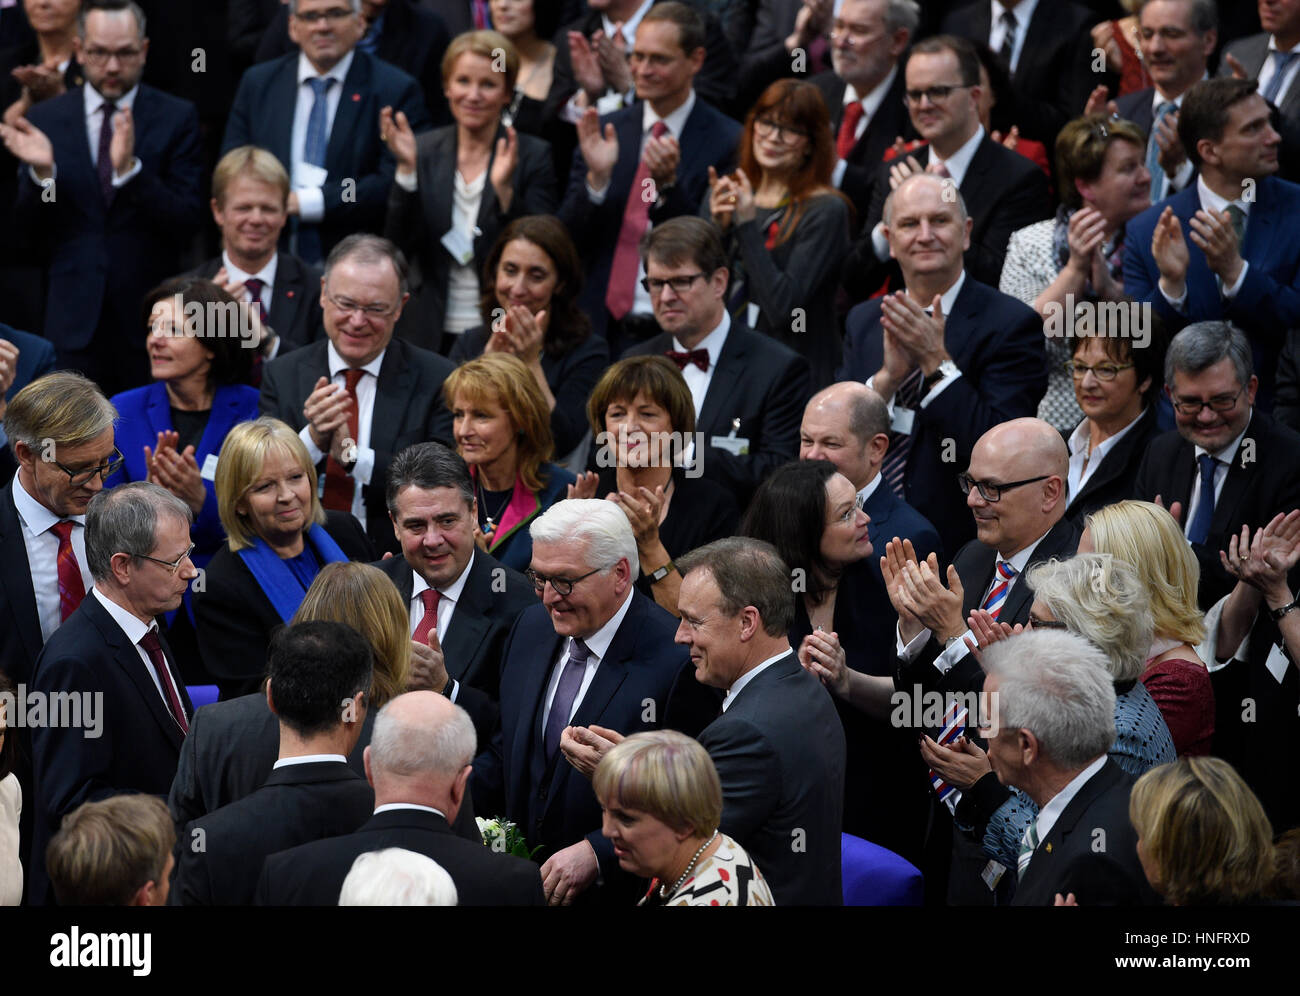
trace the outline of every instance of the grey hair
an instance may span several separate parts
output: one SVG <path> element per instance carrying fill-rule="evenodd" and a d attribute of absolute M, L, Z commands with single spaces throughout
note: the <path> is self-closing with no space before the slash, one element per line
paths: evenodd
<path fill-rule="evenodd" d="M 354 14 L 360 14 L 362 9 L 361 4 L 361 0 L 341 0 L 350 7 Z M 300 0 L 288 0 L 289 4 L 289 13 L 293 15 L 297 14 Z"/>
<path fill-rule="evenodd" d="M 127 11 L 131 13 L 136 22 L 139 39 L 143 40 L 147 38 L 146 29 L 147 24 L 145 12 L 134 0 L 90 0 L 83 4 L 77 19 L 77 30 L 78 36 L 83 42 L 86 37 L 86 27 L 89 14 L 96 11 L 107 13 L 114 13 Z"/>
<path fill-rule="evenodd" d="M 920 23 L 920 6 L 916 0 L 887 0 L 884 15 L 884 23 L 887 30 L 892 32 L 904 27 L 910 34 L 915 35 Z"/>
<path fill-rule="evenodd" d="M 375 265 L 387 261 L 393 268 L 398 278 L 400 295 L 405 295 L 409 288 L 409 267 L 404 253 L 391 241 L 380 236 L 367 233 L 354 233 L 341 240 L 330 253 L 324 265 L 324 279 L 327 286 L 334 267 L 345 261 L 355 262 L 365 265 Z"/>
<path fill-rule="evenodd" d="M 1104 654 L 1113 680 L 1121 682 L 1135 680 L 1141 676 L 1153 637 L 1153 626 L 1149 596 L 1136 570 L 1126 562 L 1104 553 L 1085 553 L 1063 561 L 1054 559 L 1034 566 L 1026 574 L 1025 580 L 1035 595 L 1069 631 L 1086 639 Z"/>
<path fill-rule="evenodd" d="M 1000 730 L 1026 729 L 1035 734 L 1046 758 L 1064 767 L 1079 768 L 1108 752 L 1116 737 L 1114 718 L 1116 695 L 1103 654 L 1080 635 L 1056 630 L 1038 630 L 1023 633 L 994 644 L 983 652 L 983 665 L 987 675 L 999 677 L 996 708 Z"/>
<path fill-rule="evenodd" d="M 1165 357 L 1165 381 L 1172 391 L 1175 373 L 1198 374 L 1226 358 L 1231 360 L 1240 387 L 1245 387 L 1254 373 L 1252 351 L 1246 335 L 1233 324 L 1223 321 L 1204 321 L 1187 325 L 1172 339 Z"/>
<path fill-rule="evenodd" d="M 338 901 L 338 906 L 457 906 L 458 894 L 452 877 L 441 865 L 426 855 L 402 848 L 390 847 L 382 850 L 363 853 L 356 858 L 343 884 Z"/>
<path fill-rule="evenodd" d="M 85 544 L 88 566 L 95 582 L 106 581 L 112 577 L 111 560 L 116 553 L 128 553 L 134 558 L 150 554 L 156 543 L 156 530 L 159 519 L 164 515 L 172 515 L 185 521 L 188 527 L 193 521 L 192 511 L 185 502 L 159 485 L 147 482 L 131 482 L 96 494 L 88 505 L 85 524 Z"/>
<path fill-rule="evenodd" d="M 849 430 L 865 446 L 875 435 L 890 432 L 890 418 L 887 404 L 879 394 L 864 385 L 863 390 L 853 392 L 849 402 Z"/>
<path fill-rule="evenodd" d="M 455 452 L 438 442 L 425 442 L 410 446 L 398 453 L 389 466 L 386 493 L 386 504 L 389 512 L 396 516 L 396 498 L 405 487 L 413 487 L 430 490 L 447 487 L 457 489 L 467 506 L 473 507 L 475 499 L 474 485 L 464 460 Z"/>
<path fill-rule="evenodd" d="M 625 514 L 615 503 L 601 499 L 568 499 L 555 504 L 531 523 L 530 532 L 533 543 L 559 543 L 572 544 L 586 542 L 585 562 L 589 568 L 609 572 L 621 559 L 628 562 L 631 581 L 639 577 L 639 558 L 635 536 Z"/>
<path fill-rule="evenodd" d="M 888 194 L 885 200 L 882 215 L 885 225 L 889 226 L 892 221 L 894 199 L 907 187 L 918 182 L 929 182 L 939 185 L 943 190 L 951 189 L 951 195 L 947 198 L 957 205 L 960 223 L 964 225 L 969 216 L 964 198 L 956 184 L 950 178 L 942 177 L 930 173 L 922 172 L 910 175 Z"/>
<path fill-rule="evenodd" d="M 1198 32 L 1201 36 L 1218 27 L 1218 13 L 1214 0 L 1185 0 L 1190 8 L 1190 25 Z M 1143 0 L 1138 7 L 1137 13 L 1140 19 L 1141 12 L 1154 0 Z"/>
<path fill-rule="evenodd" d="M 372 765 L 377 769 L 399 776 L 407 777 L 425 774 L 434 774 L 448 778 L 453 777 L 473 759 L 477 748 L 477 738 L 473 723 L 463 708 L 456 706 L 451 718 L 433 727 L 409 722 L 391 711 L 392 704 L 403 697 L 398 695 L 381 709 L 376 718 L 370 743 Z"/>

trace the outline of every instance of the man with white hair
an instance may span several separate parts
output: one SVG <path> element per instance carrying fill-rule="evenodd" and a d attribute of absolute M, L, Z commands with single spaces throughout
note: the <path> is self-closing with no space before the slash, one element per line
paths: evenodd
<path fill-rule="evenodd" d="M 448 872 L 434 860 L 422 854 L 401 848 L 388 848 L 384 850 L 361 854 L 355 861 L 343 885 L 339 900 L 339 906 L 456 906 L 458 899 L 455 884 Z"/>
<path fill-rule="evenodd" d="M 571 499 L 557 503 L 530 525 L 533 549 L 529 575 L 542 602 L 522 611 L 503 649 L 501 683 L 501 727 L 489 748 L 476 759 L 472 789 L 479 811 L 501 813 L 519 825 L 530 846 L 544 845 L 543 883 L 549 904 L 567 906 L 601 880 L 600 900 L 615 903 L 630 901 L 637 883 L 619 869 L 612 843 L 601 834 L 601 809 L 589 782 L 560 749 L 561 735 L 571 726 L 570 738 L 595 747 L 606 746 L 604 734 L 614 730 L 626 734 L 668 726 L 694 736 L 716 715 L 717 698 L 695 682 L 686 651 L 673 643 L 677 619 L 633 588 L 640 567 L 635 538 L 626 517 L 615 503 L 594 499 Z"/>

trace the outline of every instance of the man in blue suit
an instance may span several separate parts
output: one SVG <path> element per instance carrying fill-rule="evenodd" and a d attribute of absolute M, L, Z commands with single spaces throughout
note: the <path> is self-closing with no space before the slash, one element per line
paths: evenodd
<path fill-rule="evenodd" d="M 1277 178 L 1280 137 L 1270 124 L 1270 109 L 1253 81 L 1224 78 L 1200 82 L 1185 95 L 1178 128 L 1190 159 L 1201 172 L 1197 182 L 1129 222 L 1124 265 L 1125 292 L 1150 305 L 1174 331 L 1194 322 L 1224 320 L 1239 326 L 1249 337 L 1261 380 L 1258 406 L 1272 410 L 1272 377 L 1287 329 L 1300 325 L 1300 230 L 1292 221 L 1300 212 L 1300 186 Z"/>
<path fill-rule="evenodd" d="M 431 124 L 418 81 L 356 46 L 366 31 L 359 0 L 291 0 L 288 33 L 301 50 L 252 67 L 243 76 L 230 113 L 222 149 L 223 154 L 238 146 L 255 145 L 272 151 L 290 173 L 292 185 L 288 210 L 295 222 L 288 248 L 310 264 L 319 264 L 341 238 L 358 231 L 382 232 L 388 194 L 396 164 L 379 135 L 379 112 L 386 106 L 405 113 L 415 132 L 425 131 Z"/>
<path fill-rule="evenodd" d="M 471 784 L 477 808 L 487 814 L 503 814 L 522 828 L 530 846 L 544 845 L 543 886 L 550 905 L 569 905 L 602 879 L 599 901 L 626 905 L 637 883 L 620 870 L 610 841 L 601 834 L 602 812 L 586 774 L 567 761 L 575 733 L 581 738 L 611 730 L 626 734 L 668 726 L 694 736 L 716 715 L 716 698 L 696 682 L 685 651 L 673 643 L 677 619 L 634 589 L 639 562 L 631 526 L 615 504 L 606 501 L 573 499 L 557 503 L 532 523 L 532 579 L 543 601 L 521 613 L 504 647 L 500 688 L 501 728 L 490 745 L 475 761 Z"/>
<path fill-rule="evenodd" d="M 1028 306 L 971 278 L 962 264 L 972 225 L 962 196 L 950 180 L 926 173 L 906 178 L 886 200 L 884 217 L 891 255 L 899 262 L 906 290 L 860 304 L 848 313 L 841 380 L 863 381 L 890 404 L 892 436 L 882 467 L 884 482 L 938 528 L 944 550 L 958 549 L 976 533 L 956 477 L 968 463 L 976 440 L 997 423 L 1034 414 L 1047 385 L 1041 320 Z"/>
<path fill-rule="evenodd" d="M 602 118 L 590 107 L 578 122 L 579 150 L 575 152 L 569 185 L 558 215 L 576 239 L 588 275 L 581 304 L 593 322 L 593 331 L 611 341 L 611 355 L 618 355 L 629 342 L 657 333 L 648 292 L 643 289 L 638 246 L 642 234 L 655 224 L 683 214 L 695 215 L 708 188 L 708 168 L 724 173 L 731 168 L 740 134 L 739 124 L 698 99 L 692 84 L 706 56 L 704 23 L 695 11 L 680 2 L 663 2 L 650 9 L 640 21 L 630 62 L 639 102 Z"/>
<path fill-rule="evenodd" d="M 199 123 L 194 105 L 139 83 L 148 49 L 143 13 L 128 0 L 95 0 L 80 15 L 76 48 L 87 83 L 32 108 L 27 118 L 0 128 L 6 147 L 24 163 L 14 221 L 49 269 L 44 334 L 56 347 L 59 367 L 79 369 L 111 394 L 146 381 L 145 332 L 138 309 L 144 293 L 175 269 L 177 259 L 201 221 Z"/>

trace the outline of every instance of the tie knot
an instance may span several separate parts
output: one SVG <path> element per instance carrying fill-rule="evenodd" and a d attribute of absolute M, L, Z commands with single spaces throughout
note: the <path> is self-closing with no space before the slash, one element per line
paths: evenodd
<path fill-rule="evenodd" d="M 1200 468 L 1203 475 L 1212 475 L 1215 471 L 1219 462 L 1215 457 L 1207 453 L 1200 456 L 1199 459 Z"/>
<path fill-rule="evenodd" d="M 74 527 L 74 522 L 67 520 L 63 520 L 53 524 L 50 529 L 58 538 L 61 544 L 67 543 Z"/>
<path fill-rule="evenodd" d="M 661 120 L 654 123 L 651 129 L 652 138 L 661 138 L 668 130 L 666 124 Z"/>
<path fill-rule="evenodd" d="M 111 117 L 111 115 L 115 113 L 117 107 L 114 101 L 109 100 L 105 100 L 102 105 L 102 110 L 106 118 Z"/>
<path fill-rule="evenodd" d="M 254 298 L 260 297 L 261 292 L 264 286 L 264 282 L 260 278 L 250 277 L 244 281 L 245 288 L 250 292 Z"/>
<path fill-rule="evenodd" d="M 317 98 L 328 92 L 337 81 L 331 77 L 312 77 L 307 80 Z"/>
<path fill-rule="evenodd" d="M 139 645 L 145 649 L 149 654 L 161 653 L 161 645 L 156 630 L 149 628 L 139 641 Z"/>
<path fill-rule="evenodd" d="M 1159 104 L 1157 108 L 1157 118 L 1162 118 L 1177 110 L 1177 105 L 1170 101 L 1166 101 Z"/>
<path fill-rule="evenodd" d="M 1015 577 L 1018 573 L 1016 569 L 1011 565 L 1009 561 L 1000 560 L 997 565 L 997 572 L 1002 579 L 1008 581 Z"/>
<path fill-rule="evenodd" d="M 569 656 L 574 661 L 580 663 L 585 664 L 591 655 L 591 651 L 581 638 L 571 638 Z"/>
<path fill-rule="evenodd" d="M 1009 31 L 1014 31 L 1018 26 L 1018 21 L 1014 13 L 1009 10 L 1004 10 L 1001 15 L 1000 19 L 1005 28 Z"/>
<path fill-rule="evenodd" d="M 680 370 L 684 370 L 689 365 L 693 364 L 706 373 L 709 366 L 709 352 L 705 349 L 696 349 L 688 351 L 668 351 L 664 354 L 677 365 Z"/>
<path fill-rule="evenodd" d="M 436 589 L 431 588 L 427 588 L 421 592 L 421 596 L 425 609 L 426 613 L 435 612 L 439 603 L 441 595 Z"/>
<path fill-rule="evenodd" d="M 355 393 L 356 388 L 365 371 L 361 369 L 348 369 L 345 373 L 345 379 L 346 387 L 349 392 Z"/>

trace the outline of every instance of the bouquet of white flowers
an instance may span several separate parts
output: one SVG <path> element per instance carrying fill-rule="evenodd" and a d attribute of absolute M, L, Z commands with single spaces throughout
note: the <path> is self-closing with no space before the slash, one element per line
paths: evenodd
<path fill-rule="evenodd" d="M 490 819 L 478 817 L 476 821 L 480 833 L 486 846 L 499 853 L 505 853 L 531 860 L 542 847 L 540 844 L 529 850 L 524 834 L 519 829 L 516 823 L 498 817 Z"/>

